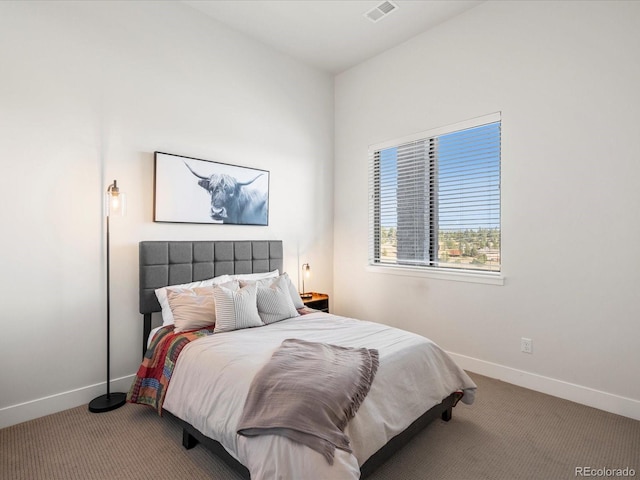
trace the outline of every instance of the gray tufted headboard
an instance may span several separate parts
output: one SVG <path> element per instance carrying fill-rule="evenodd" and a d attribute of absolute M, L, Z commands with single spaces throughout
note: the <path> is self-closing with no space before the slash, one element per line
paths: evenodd
<path fill-rule="evenodd" d="M 267 272 L 277 269 L 283 271 L 283 249 L 282 241 L 144 241 L 139 243 L 139 312 L 144 315 L 143 353 L 146 349 L 147 338 L 151 330 L 151 312 L 160 312 L 161 308 L 155 294 L 155 289 L 166 286 L 202 280 L 225 274 L 238 274 Z"/>

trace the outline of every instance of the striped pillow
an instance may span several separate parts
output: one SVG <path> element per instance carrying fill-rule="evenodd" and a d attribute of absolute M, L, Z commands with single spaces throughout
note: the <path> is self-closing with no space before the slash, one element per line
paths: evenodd
<path fill-rule="evenodd" d="M 296 309 L 298 308 L 302 308 L 305 306 L 296 288 L 293 284 L 288 274 L 286 272 L 277 277 L 271 277 L 262 279 L 254 280 L 240 280 L 240 285 L 244 286 L 250 283 L 254 283 L 258 285 L 258 287 L 267 287 L 271 286 L 274 282 L 281 279 L 284 283 L 282 284 L 283 288 L 286 286 L 286 290 L 290 293 L 291 298 Z"/>
<path fill-rule="evenodd" d="M 216 286 L 213 291 L 215 301 L 216 321 L 214 333 L 226 332 L 234 330 L 260 326 L 264 325 L 258 313 L 257 306 L 257 286 L 254 284 L 249 284 L 235 291 L 224 286 Z"/>
<path fill-rule="evenodd" d="M 264 324 L 268 324 L 294 317 L 299 316 L 290 294 L 288 284 L 290 283 L 288 277 L 280 276 L 268 286 L 263 286 L 257 283 L 257 305 L 258 313 Z"/>

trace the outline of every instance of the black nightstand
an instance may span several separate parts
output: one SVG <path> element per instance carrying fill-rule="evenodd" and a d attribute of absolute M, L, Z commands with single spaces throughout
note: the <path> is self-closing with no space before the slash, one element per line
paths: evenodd
<path fill-rule="evenodd" d="M 304 298 L 302 299 L 305 306 L 311 308 L 325 312 L 329 313 L 329 297 L 327 294 L 312 292 L 312 296 L 309 298 Z"/>

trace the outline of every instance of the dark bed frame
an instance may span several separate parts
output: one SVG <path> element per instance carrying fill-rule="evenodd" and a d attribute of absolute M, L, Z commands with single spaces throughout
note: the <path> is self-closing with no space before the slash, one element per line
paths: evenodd
<path fill-rule="evenodd" d="M 192 282 L 206 279 L 225 274 L 240 274 L 268 272 L 276 269 L 283 272 L 283 248 L 282 241 L 142 241 L 139 245 L 140 312 L 144 317 L 142 353 L 146 352 L 147 340 L 152 328 L 152 313 L 162 311 L 155 294 L 155 289 L 167 286 Z M 434 420 L 439 417 L 448 422 L 452 416 L 452 409 L 463 395 L 459 392 L 454 392 L 439 404 L 431 408 L 369 458 L 360 468 L 362 478 L 366 478 L 412 438 Z M 165 410 L 163 414 L 168 415 L 176 420 L 183 429 L 183 446 L 189 450 L 200 443 L 219 457 L 245 479 L 250 479 L 249 470 L 237 460 L 218 442 L 204 435 L 192 426 Z"/>

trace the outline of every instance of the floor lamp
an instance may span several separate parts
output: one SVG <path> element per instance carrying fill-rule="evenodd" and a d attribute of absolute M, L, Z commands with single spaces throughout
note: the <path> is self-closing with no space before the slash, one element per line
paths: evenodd
<path fill-rule="evenodd" d="M 106 229 L 106 283 L 107 303 L 106 307 L 107 321 L 107 393 L 93 399 L 89 404 L 89 411 L 95 413 L 107 412 L 118 408 L 125 404 L 126 400 L 126 393 L 112 393 L 110 390 L 110 242 L 110 235 L 109 224 L 110 216 L 122 216 L 125 214 L 126 202 L 126 195 L 120 192 L 115 179 L 112 184 L 107 188 L 105 203 Z"/>

